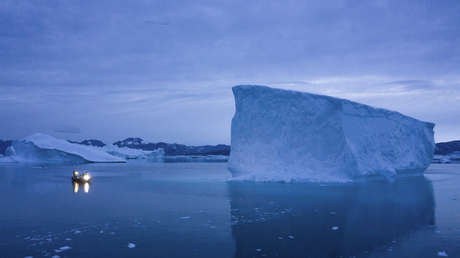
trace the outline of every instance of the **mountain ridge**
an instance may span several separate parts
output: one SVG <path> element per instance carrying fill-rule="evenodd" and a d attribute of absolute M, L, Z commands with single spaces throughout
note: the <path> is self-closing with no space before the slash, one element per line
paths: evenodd
<path fill-rule="evenodd" d="M 224 155 L 228 156 L 230 152 L 230 145 L 223 144 L 192 146 L 182 144 L 159 142 L 155 143 L 145 142 L 142 138 L 136 137 L 128 137 L 123 140 L 114 142 L 113 145 L 120 147 L 125 147 L 149 151 L 152 151 L 159 148 L 163 148 L 166 155 Z M 436 143 L 435 154 L 438 155 L 447 155 L 460 150 L 460 140 L 453 140 L 455 141 L 442 142 Z M 101 140 L 93 139 L 88 139 L 80 141 L 73 141 L 69 140 L 69 142 L 79 144 L 91 146 L 102 147 L 108 145 Z M 0 155 L 4 155 L 7 148 L 11 146 L 12 140 L 0 140 Z"/>

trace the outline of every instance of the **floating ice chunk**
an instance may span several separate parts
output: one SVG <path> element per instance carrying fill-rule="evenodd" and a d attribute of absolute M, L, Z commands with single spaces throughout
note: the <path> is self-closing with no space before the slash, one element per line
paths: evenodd
<path fill-rule="evenodd" d="M 60 256 L 58 255 L 54 255 L 50 258 L 60 258 Z"/>
<path fill-rule="evenodd" d="M 254 250 L 258 251 L 256 252 L 261 252 L 263 250 L 259 248 L 258 248 Z"/>
<path fill-rule="evenodd" d="M 76 230 L 75 229 L 74 234 L 80 234 L 82 232 L 80 230 Z"/>
<path fill-rule="evenodd" d="M 61 247 L 59 249 L 55 249 L 55 252 L 58 253 L 72 249 L 70 246 L 65 246 Z"/>
<path fill-rule="evenodd" d="M 286 236 L 290 239 L 294 239 L 296 238 L 292 235 L 291 235 Z"/>
<path fill-rule="evenodd" d="M 65 238 L 66 241 L 71 241 L 73 239 L 69 238 Z"/>
<path fill-rule="evenodd" d="M 100 230 L 99 233 L 102 234 L 105 232 L 102 230 Z"/>
<path fill-rule="evenodd" d="M 335 231 L 339 229 L 339 227 L 337 226 L 333 226 L 332 225 L 331 230 L 334 230 Z"/>
<path fill-rule="evenodd" d="M 128 248 L 135 248 L 136 246 L 137 245 L 133 243 L 129 243 L 128 246 Z"/>
<path fill-rule="evenodd" d="M 33 258 L 33 256 L 26 256 L 23 258 Z"/>
<path fill-rule="evenodd" d="M 440 257 L 446 257 L 449 255 L 445 252 L 447 251 L 438 251 L 437 255 Z"/>
<path fill-rule="evenodd" d="M 268 181 L 348 181 L 364 176 L 378 175 L 390 178 L 400 173 L 421 173 L 431 164 L 434 148 L 434 123 L 423 122 L 396 112 L 377 108 L 342 99 L 300 92 L 269 88 L 264 86 L 254 86 L 246 85 L 232 87 L 235 98 L 236 111 L 232 121 L 231 138 L 231 151 L 228 166 L 233 176 L 243 180 Z"/>
<path fill-rule="evenodd" d="M 188 219 L 192 218 L 189 216 L 182 216 L 184 217 L 180 217 L 180 219 L 185 219 L 183 220 Z"/>

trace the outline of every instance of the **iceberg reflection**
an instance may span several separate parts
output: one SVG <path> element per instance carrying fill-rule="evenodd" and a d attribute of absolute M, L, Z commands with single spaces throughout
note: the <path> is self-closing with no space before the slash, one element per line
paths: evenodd
<path fill-rule="evenodd" d="M 232 233 L 236 243 L 235 257 L 265 256 L 270 257 L 325 257 L 354 256 L 387 244 L 398 238 L 425 226 L 434 225 L 434 198 L 431 182 L 421 176 L 401 178 L 392 183 L 374 181 L 343 185 L 299 184 L 232 182 L 228 183 L 231 200 Z"/>

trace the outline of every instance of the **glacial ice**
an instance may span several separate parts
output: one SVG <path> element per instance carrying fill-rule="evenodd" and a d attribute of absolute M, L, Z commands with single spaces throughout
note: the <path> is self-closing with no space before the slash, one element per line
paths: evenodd
<path fill-rule="evenodd" d="M 27 137 L 21 140 L 13 141 L 12 146 L 9 147 L 6 152 L 9 158 L 17 162 L 50 163 L 76 163 L 99 162 L 125 162 L 124 158 L 113 156 L 99 148 L 95 147 L 71 143 L 65 140 L 55 138 L 51 136 L 39 133 Z"/>
<path fill-rule="evenodd" d="M 373 107 L 342 99 L 294 91 L 270 88 L 265 86 L 242 85 L 233 87 L 233 92 L 235 97 L 236 111 L 232 121 L 231 136 L 231 150 L 228 167 L 236 179 L 263 181 L 349 181 L 362 176 L 384 176 L 388 178 L 407 173 L 420 173 L 429 166 L 433 156 L 434 146 L 434 124 L 420 121 L 393 111 Z"/>

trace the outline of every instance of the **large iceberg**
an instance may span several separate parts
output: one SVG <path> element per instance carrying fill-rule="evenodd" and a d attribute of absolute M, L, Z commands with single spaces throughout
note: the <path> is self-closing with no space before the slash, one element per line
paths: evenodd
<path fill-rule="evenodd" d="M 434 145 L 433 123 L 423 122 L 396 112 L 373 107 L 342 99 L 294 91 L 275 89 L 264 86 L 243 85 L 232 87 L 235 98 L 236 111 L 232 121 L 231 136 L 231 151 L 229 161 L 229 168 L 234 177 L 251 180 L 266 181 L 347 181 L 364 176 L 382 176 L 390 178 L 398 174 L 421 173 L 428 167 L 433 157 Z"/>
<path fill-rule="evenodd" d="M 55 138 L 48 135 L 37 133 L 21 140 L 13 141 L 12 145 L 5 151 L 8 158 L 17 162 L 50 163 L 77 163 L 100 162 L 125 162 L 125 159 L 112 155 L 106 152 L 101 148 L 71 143 L 65 140 Z"/>

